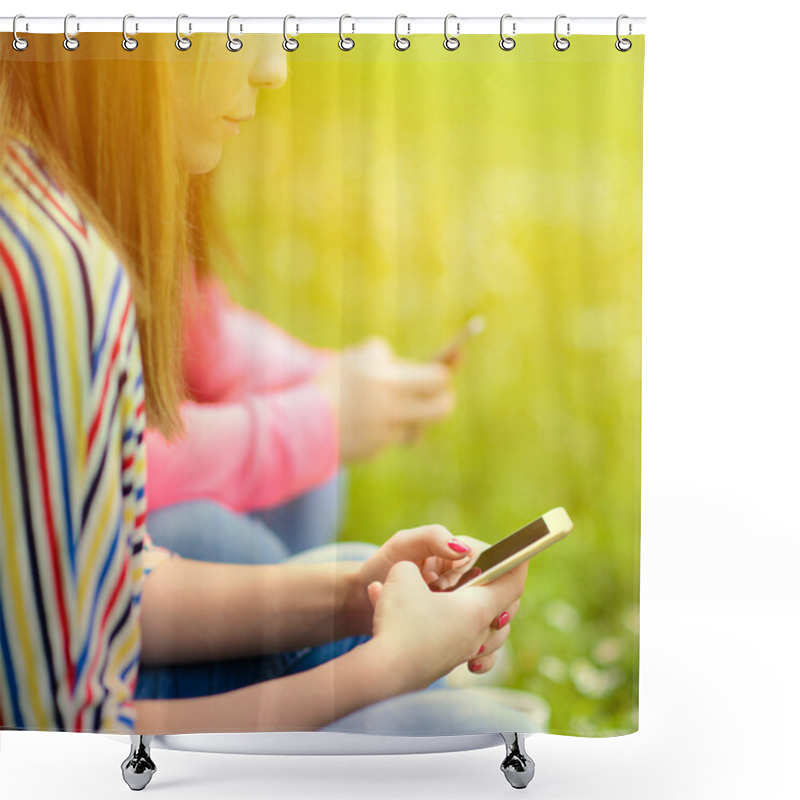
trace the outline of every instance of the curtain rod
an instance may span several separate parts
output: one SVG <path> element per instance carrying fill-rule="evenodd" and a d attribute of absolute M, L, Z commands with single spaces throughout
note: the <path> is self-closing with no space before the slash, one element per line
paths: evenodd
<path fill-rule="evenodd" d="M 346 14 L 342 20 L 338 17 L 289 17 L 286 22 L 288 35 L 307 33 L 338 33 L 342 29 L 343 34 L 374 33 L 394 34 L 396 21 L 395 17 L 355 17 Z M 617 17 L 574 17 L 559 15 L 558 27 L 559 35 L 616 35 Z M 450 15 L 447 28 L 449 36 L 494 33 L 500 34 L 500 17 L 461 17 Z M 505 36 L 540 33 L 554 34 L 555 17 L 514 17 L 506 14 L 504 29 Z M 69 14 L 69 34 L 122 31 L 122 17 L 85 17 Z M 445 17 L 410 17 L 402 15 L 397 22 L 399 34 L 403 36 L 418 34 L 444 34 Z M 284 17 L 235 17 L 231 29 L 237 33 L 284 33 Z M 176 32 L 176 17 L 129 17 L 126 26 L 128 35 Z M 65 33 L 65 17 L 35 17 L 19 16 L 16 27 L 17 33 Z M 200 17 L 181 15 L 181 34 L 208 32 L 226 33 L 228 27 L 228 17 Z M 620 22 L 620 33 L 624 36 L 643 34 L 646 19 L 642 17 L 624 17 Z M 14 17 L 0 17 L 0 31 L 12 32 Z"/>

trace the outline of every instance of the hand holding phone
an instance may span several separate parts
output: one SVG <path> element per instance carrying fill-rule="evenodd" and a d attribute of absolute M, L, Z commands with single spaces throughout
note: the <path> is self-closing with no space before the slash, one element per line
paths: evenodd
<path fill-rule="evenodd" d="M 456 334 L 445 347 L 440 350 L 431 360 L 442 364 L 452 369 L 458 364 L 465 344 L 472 338 L 482 332 L 485 326 L 484 318 L 478 315 L 474 315 L 467 322 Z M 405 432 L 404 443 L 410 445 L 416 442 L 422 430 L 422 426 L 412 426 Z"/>
<path fill-rule="evenodd" d="M 567 513 L 561 506 L 552 510 L 485 550 L 462 576 L 456 584 L 444 591 L 450 591 L 470 586 L 477 586 L 489 583 L 553 544 L 564 538 L 573 529 L 573 524 Z"/>

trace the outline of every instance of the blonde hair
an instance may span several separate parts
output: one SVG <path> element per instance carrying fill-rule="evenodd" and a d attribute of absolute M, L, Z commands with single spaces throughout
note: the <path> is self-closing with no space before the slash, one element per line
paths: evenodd
<path fill-rule="evenodd" d="M 151 34 L 131 53 L 120 48 L 120 34 L 94 34 L 75 52 L 65 51 L 61 35 L 29 35 L 30 48 L 19 53 L 12 48 L 10 36 L 0 37 L 0 136 L 19 136 L 28 141 L 56 179 L 118 255 L 133 282 L 143 362 L 148 423 L 169 436 L 181 431 L 178 404 L 186 396 L 181 373 L 181 324 L 185 271 L 192 259 L 202 272 L 208 265 L 203 219 L 208 177 L 184 174 L 179 166 L 166 63 L 177 54 L 172 35 Z"/>

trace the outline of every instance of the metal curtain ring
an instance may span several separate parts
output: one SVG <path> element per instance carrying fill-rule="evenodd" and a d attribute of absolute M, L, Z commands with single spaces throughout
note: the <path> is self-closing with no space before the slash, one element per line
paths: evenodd
<path fill-rule="evenodd" d="M 25 39 L 18 36 L 17 31 L 17 21 L 20 19 L 25 19 L 24 15 L 19 14 L 13 17 L 12 28 L 13 40 L 12 45 L 14 49 L 20 52 L 26 50 L 30 43 Z"/>
<path fill-rule="evenodd" d="M 345 18 L 353 19 L 349 14 L 345 14 L 340 17 L 339 24 L 339 38 L 340 36 L 339 45 L 340 49 L 347 51 L 352 50 L 355 45 L 353 38 L 343 36 L 343 22 Z M 353 32 L 355 28 L 353 23 Z"/>
<path fill-rule="evenodd" d="M 237 38 L 233 38 L 231 34 L 231 21 L 240 18 L 236 15 L 232 15 L 228 17 L 227 28 L 227 38 L 228 40 L 226 44 L 227 49 L 231 52 L 237 52 L 241 50 L 243 46 L 243 42 Z M 240 30 L 241 32 L 241 25 Z"/>
<path fill-rule="evenodd" d="M 445 17 L 444 24 L 444 38 L 443 47 L 449 51 L 457 50 L 460 45 L 460 40 L 456 37 L 450 37 L 448 33 L 448 23 L 451 18 L 457 18 L 457 14 L 449 14 Z M 460 23 L 457 21 L 456 30 L 456 34 L 460 34 Z"/>
<path fill-rule="evenodd" d="M 295 51 L 299 48 L 300 44 L 298 39 L 288 36 L 287 31 L 287 24 L 289 19 L 296 19 L 295 15 L 288 15 L 284 17 L 283 30 L 283 46 L 284 50 L 291 52 Z M 296 29 L 299 33 L 299 24 L 296 23 Z"/>
<path fill-rule="evenodd" d="M 555 39 L 554 44 L 555 49 L 561 52 L 566 51 L 570 45 L 569 39 L 559 36 L 558 29 L 558 24 L 560 19 L 566 19 L 568 15 L 560 14 L 555 17 L 554 30 Z M 570 24 L 568 21 L 566 33 L 568 37 L 570 33 Z"/>
<path fill-rule="evenodd" d="M 122 25 L 122 29 L 123 39 L 121 45 L 126 51 L 134 51 L 138 46 L 138 40 L 127 35 L 127 21 L 130 19 L 134 19 L 134 15 L 130 14 L 126 14 L 123 18 Z"/>
<path fill-rule="evenodd" d="M 187 14 L 179 14 L 176 19 L 176 48 L 182 51 L 188 50 L 191 46 L 191 40 L 181 34 L 180 27 L 181 20 L 189 18 Z M 189 23 L 189 32 L 191 35 L 191 23 Z"/>
<path fill-rule="evenodd" d="M 512 18 L 512 14 L 504 14 L 500 20 L 500 40 L 499 45 L 502 50 L 507 51 L 511 50 L 515 47 L 516 41 L 511 37 L 504 36 L 504 23 L 507 18 Z M 512 33 L 516 33 L 516 27 L 515 23 L 512 23 Z"/>
<path fill-rule="evenodd" d="M 622 19 L 629 19 L 628 15 L 621 15 L 617 18 L 616 25 L 616 38 L 617 40 L 615 44 L 616 49 L 621 52 L 626 52 L 632 48 L 632 43 L 630 39 L 620 37 L 620 23 Z M 631 26 L 629 22 L 629 36 L 631 32 Z"/>
<path fill-rule="evenodd" d="M 63 47 L 69 51 L 74 51 L 79 47 L 79 43 L 78 39 L 69 35 L 68 30 L 68 24 L 70 19 L 76 19 L 76 14 L 67 14 L 64 19 L 64 38 Z M 79 24 L 76 22 L 76 32 L 79 32 Z"/>
<path fill-rule="evenodd" d="M 404 51 L 409 49 L 411 45 L 410 39 L 399 36 L 399 21 L 401 18 L 408 19 L 407 15 L 398 15 L 395 19 L 395 38 L 394 47 L 399 51 Z M 408 28 L 408 32 L 410 35 L 410 23 L 407 23 Z"/>

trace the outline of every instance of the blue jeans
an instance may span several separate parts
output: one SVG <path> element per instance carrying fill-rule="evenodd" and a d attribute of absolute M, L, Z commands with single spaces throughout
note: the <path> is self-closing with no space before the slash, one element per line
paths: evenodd
<path fill-rule="evenodd" d="M 210 562 L 243 564 L 308 563 L 341 560 L 364 561 L 377 549 L 374 545 L 354 543 L 330 543 L 335 537 L 342 515 L 343 480 L 340 473 L 334 480 L 278 508 L 239 514 L 211 500 L 188 501 L 156 511 L 148 515 L 148 531 L 154 542 L 186 558 Z M 259 682 L 305 671 L 346 653 L 370 637 L 356 636 L 296 651 L 201 663 L 151 666 L 140 664 L 135 699 L 158 699 L 198 697 L 230 691 Z"/>
<path fill-rule="evenodd" d="M 155 544 L 166 547 L 187 558 L 224 563 L 315 563 L 339 560 L 365 560 L 377 549 L 375 545 L 345 542 L 320 546 L 292 556 L 287 541 L 292 542 L 294 520 L 324 517 L 320 504 L 308 511 L 308 505 L 328 503 L 327 509 L 338 508 L 329 486 L 328 491 L 302 498 L 271 517 L 280 521 L 282 536 L 271 530 L 264 521 L 272 514 L 238 514 L 209 501 L 185 503 L 156 512 L 149 516 L 149 532 Z M 442 678 L 426 690 L 396 697 L 359 710 L 320 730 L 397 735 L 441 735 L 532 730 L 531 720 L 520 712 L 463 689 L 447 689 Z M 221 693 L 314 668 L 355 648 L 371 637 L 355 636 L 317 646 L 289 652 L 202 663 L 153 666 L 140 664 L 134 699 L 168 699 L 198 697 Z M 325 534 L 336 527 L 329 521 Z M 306 530 L 306 540 L 314 537 Z"/>
<path fill-rule="evenodd" d="M 200 500 L 179 503 L 148 514 L 148 531 L 154 542 L 186 558 L 221 563 L 254 564 L 281 563 L 291 556 L 334 541 L 344 515 L 345 495 L 345 478 L 341 472 L 331 481 L 279 507 L 245 513 L 237 513 L 214 501 Z"/>

